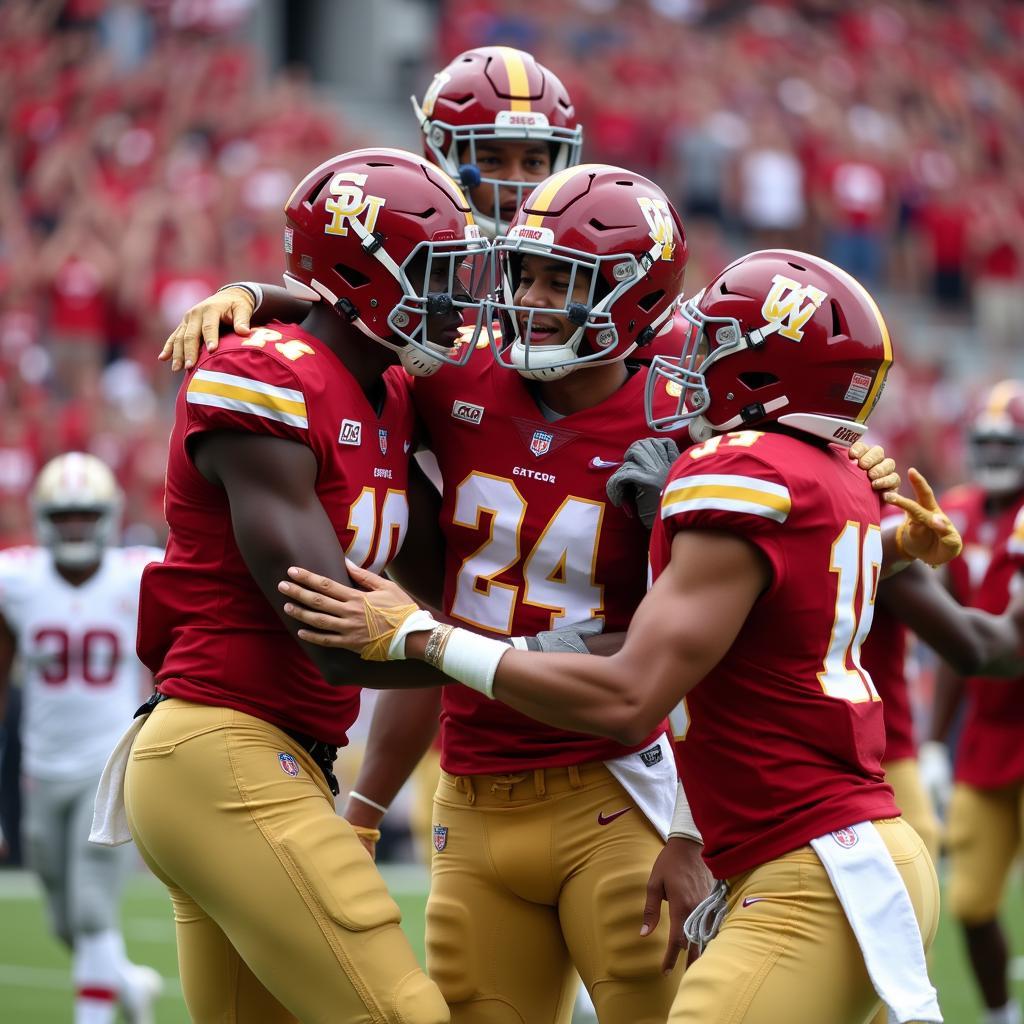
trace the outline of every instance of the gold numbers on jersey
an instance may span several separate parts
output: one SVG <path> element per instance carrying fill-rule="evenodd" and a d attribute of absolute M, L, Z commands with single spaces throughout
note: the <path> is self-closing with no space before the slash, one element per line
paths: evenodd
<path fill-rule="evenodd" d="M 715 436 L 703 443 L 692 447 L 687 452 L 692 459 L 699 459 L 712 454 L 723 444 L 728 447 L 752 447 L 759 438 L 763 436 L 763 432 L 748 430 L 730 432 Z"/>
<path fill-rule="evenodd" d="M 877 525 L 870 524 L 863 531 L 860 522 L 849 521 L 832 544 L 829 571 L 837 576 L 835 615 L 828 646 L 818 678 L 824 692 L 828 696 L 856 703 L 880 699 L 870 676 L 861 664 L 861 647 L 871 625 L 882 558 L 881 530 Z M 856 606 L 858 590 L 860 598 L 858 611 Z"/>
<path fill-rule="evenodd" d="M 604 509 L 603 503 L 573 496 L 566 497 L 546 525 L 522 564 L 522 585 L 496 581 L 499 576 L 514 569 L 521 556 L 521 535 L 528 504 L 511 479 L 473 471 L 457 486 L 452 524 L 474 530 L 488 529 L 483 543 L 462 561 L 457 577 L 451 615 L 474 626 L 507 635 L 512 631 L 516 600 L 522 590 L 522 603 L 551 611 L 548 629 L 604 615 L 603 586 L 596 582 L 596 566 Z"/>
<path fill-rule="evenodd" d="M 275 349 L 283 356 L 293 362 L 305 355 L 315 355 L 314 349 L 304 342 L 296 339 L 289 339 L 289 340 L 275 344 Z"/>
<path fill-rule="evenodd" d="M 253 330 L 250 336 L 241 342 L 242 346 L 249 347 L 264 348 L 267 343 L 283 340 L 283 335 L 279 332 L 269 328 L 258 328 Z"/>

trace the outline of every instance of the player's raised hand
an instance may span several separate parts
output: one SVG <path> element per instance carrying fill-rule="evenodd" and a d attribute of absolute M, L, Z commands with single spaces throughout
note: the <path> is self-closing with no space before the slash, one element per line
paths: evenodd
<path fill-rule="evenodd" d="M 286 613 L 305 625 L 298 634 L 301 639 L 322 647 L 343 648 L 359 653 L 365 660 L 387 660 L 396 658 L 396 652 L 390 652 L 390 643 L 401 625 L 420 608 L 397 584 L 346 560 L 347 569 L 352 580 L 360 589 L 298 567 L 288 568 L 289 580 L 280 582 L 277 587 L 290 601 L 283 606 Z"/>
<path fill-rule="evenodd" d="M 946 564 L 959 555 L 962 549 L 962 539 L 956 528 L 939 506 L 932 489 L 925 478 L 915 468 L 910 468 L 908 474 L 916 495 L 916 501 L 894 492 L 884 494 L 885 501 L 902 509 L 906 517 L 896 532 L 896 547 L 899 554 L 909 560 L 917 559 L 935 567 Z"/>
<path fill-rule="evenodd" d="M 855 441 L 848 450 L 850 459 L 856 461 L 860 469 L 866 472 L 874 490 L 880 492 L 894 492 L 899 488 L 901 480 L 894 460 L 886 456 L 883 448 L 878 445 L 869 447 L 862 441 Z"/>
<path fill-rule="evenodd" d="M 684 923 L 695 908 L 712 891 L 713 879 L 703 861 L 701 844 L 680 836 L 672 836 L 668 841 L 654 863 L 647 887 L 647 894 L 640 936 L 647 936 L 657 928 L 660 919 L 662 902 L 669 904 L 669 931 L 662 969 L 666 974 L 673 969 L 680 953 L 686 948 L 688 941 L 684 933 Z"/>
<path fill-rule="evenodd" d="M 244 288 L 232 287 L 217 292 L 189 309 L 178 326 L 165 343 L 158 357 L 162 361 L 170 360 L 172 372 L 191 368 L 198 360 L 200 339 L 212 353 L 219 346 L 220 324 L 230 325 L 234 333 L 244 336 L 251 334 L 250 319 L 256 304 L 252 294 Z"/>

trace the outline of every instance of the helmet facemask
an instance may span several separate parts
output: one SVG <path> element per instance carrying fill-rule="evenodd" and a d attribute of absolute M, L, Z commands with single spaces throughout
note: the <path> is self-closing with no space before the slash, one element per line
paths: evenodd
<path fill-rule="evenodd" d="M 1008 423 L 986 422 L 982 420 L 972 429 L 969 440 L 969 465 L 972 478 L 989 494 L 995 497 L 1009 496 L 1024 489 L 1024 434 Z"/>

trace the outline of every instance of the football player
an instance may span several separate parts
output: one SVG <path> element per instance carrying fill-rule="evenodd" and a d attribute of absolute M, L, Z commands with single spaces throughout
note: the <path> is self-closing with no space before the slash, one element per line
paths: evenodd
<path fill-rule="evenodd" d="M 437 515 L 419 507 L 408 467 L 414 418 L 405 373 L 429 374 L 457 356 L 453 344 L 471 315 L 479 329 L 481 312 L 462 276 L 486 250 L 461 191 L 441 169 L 412 154 L 378 148 L 343 154 L 316 168 L 297 186 L 286 207 L 285 248 L 288 286 L 314 303 L 301 323 L 278 323 L 244 337 L 227 337 L 216 353 L 205 353 L 179 392 L 168 460 L 166 506 L 170 535 L 166 559 L 144 575 L 138 651 L 157 676 L 157 693 L 126 757 L 123 799 L 132 836 L 150 868 L 167 884 L 175 907 L 181 975 L 186 1003 L 193 1020 L 413 1022 L 436 1024 L 450 1020 L 443 998 L 419 967 L 399 924 L 399 913 L 352 826 L 335 813 L 331 764 L 358 710 L 358 688 L 370 678 L 356 657 L 324 657 L 310 645 L 296 646 L 275 585 L 282 568 L 301 556 L 337 571 L 347 557 L 376 570 L 386 566 L 400 548 L 409 523 Z M 113 766 L 112 801 L 97 816 L 96 836 L 115 831 L 118 789 Z M 402 666 L 407 685 L 418 680 Z"/>
<path fill-rule="evenodd" d="M 994 685 L 982 678 L 961 679 L 949 671 L 939 671 L 930 741 L 921 747 L 926 775 L 940 799 L 949 795 L 949 756 L 945 741 L 962 701 L 966 708 L 956 750 L 955 779 L 948 808 L 946 841 L 950 860 L 949 897 L 950 909 L 963 928 L 970 961 L 985 1007 L 987 1024 L 1021 1024 L 1021 1007 L 1009 994 L 1007 941 L 997 917 L 1008 872 L 1019 848 L 1024 811 L 1024 755 L 1021 740 L 1024 730 L 1020 684 Z M 951 516 L 962 519 L 966 554 L 960 565 L 950 565 L 949 584 L 960 602 L 1001 612 L 1009 599 L 1008 578 L 988 565 L 993 550 L 1003 550 L 1024 501 L 1024 383 L 1008 379 L 991 388 L 970 427 L 969 452 L 972 483 L 954 490 L 944 502 Z"/>
<path fill-rule="evenodd" d="M 0 553 L 0 707 L 4 704 L 15 655 L 19 658 L 25 699 L 21 730 L 25 817 L 22 830 L 28 863 L 42 881 L 53 934 L 71 951 L 76 1024 L 108 1024 L 116 1018 L 119 1003 L 130 1022 L 153 1021 L 152 1004 L 163 985 L 155 970 L 130 963 L 119 924 L 119 899 L 133 860 L 127 850 L 97 849 L 87 842 L 95 794 L 102 767 L 144 692 L 144 673 L 134 653 L 140 575 L 147 564 L 163 557 L 159 549 L 112 547 L 119 527 L 121 492 L 109 467 L 92 455 L 71 451 L 45 464 L 32 489 L 31 504 L 39 546 L 11 548 Z"/>
<path fill-rule="evenodd" d="M 693 781 L 693 816 L 704 834 L 706 862 L 724 883 L 690 928 L 708 938 L 724 915 L 720 933 L 684 976 L 670 1019 L 674 1022 L 849 1024 L 866 1020 L 882 997 L 901 1021 L 942 1021 L 923 958 L 938 921 L 938 885 L 921 838 L 901 820 L 880 766 L 884 740 L 881 705 L 858 655 L 870 623 L 877 576 L 917 557 L 940 565 L 960 552 L 959 537 L 921 477 L 910 471 L 920 502 L 889 494 L 907 515 L 882 537 L 877 498 L 842 449 L 860 436 L 883 385 L 893 352 L 882 316 L 866 291 L 842 270 L 806 253 L 770 251 L 751 254 L 728 267 L 683 308 L 692 330 L 680 357 L 655 359 L 646 390 L 647 417 L 659 431 L 688 423 L 695 442 L 672 467 L 651 541 L 653 586 L 639 606 L 620 651 L 606 658 L 524 652 L 450 624 L 437 624 L 393 583 L 354 569 L 358 591 L 294 567 L 280 587 L 310 642 L 362 651 L 363 657 L 426 660 L 474 691 L 562 729 L 582 729 L 633 744 L 675 706 L 685 724 L 678 744 L 685 783 Z M 668 382 L 679 397 L 670 414 L 658 409 L 659 390 Z"/>

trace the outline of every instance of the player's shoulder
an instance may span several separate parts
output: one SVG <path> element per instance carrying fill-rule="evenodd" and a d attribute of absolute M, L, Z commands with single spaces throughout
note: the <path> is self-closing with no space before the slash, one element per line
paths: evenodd
<path fill-rule="evenodd" d="M 50 552 L 45 548 L 29 545 L 23 545 L 0 550 L 0 603 L 4 603 L 37 589 L 50 563 L 51 557 Z"/>
<path fill-rule="evenodd" d="M 778 522 L 786 522 L 792 507 L 792 478 L 798 467 L 797 454 L 790 446 L 803 444 L 789 437 L 753 431 L 738 431 L 715 436 L 706 442 L 693 445 L 682 452 L 670 472 L 662 497 L 662 517 L 666 518 L 688 512 L 706 511 L 751 514 Z"/>
<path fill-rule="evenodd" d="M 235 374 L 274 385 L 290 385 L 297 388 L 321 382 L 327 372 L 327 353 L 322 343 L 296 325 L 276 323 L 270 326 L 257 328 L 247 337 L 230 334 L 223 336 L 216 352 L 203 352 L 199 359 L 196 372 Z"/>
<path fill-rule="evenodd" d="M 466 389 L 471 388 L 477 393 L 476 387 L 481 380 L 495 371 L 513 373 L 498 366 L 493 357 L 487 337 L 477 337 L 473 350 L 465 362 L 460 365 L 445 365 L 428 377 L 410 378 L 410 386 L 417 402 L 434 402 L 457 396 L 464 401 L 470 399 Z M 456 344 L 457 349 L 472 342 L 472 332 L 465 328 Z"/>

